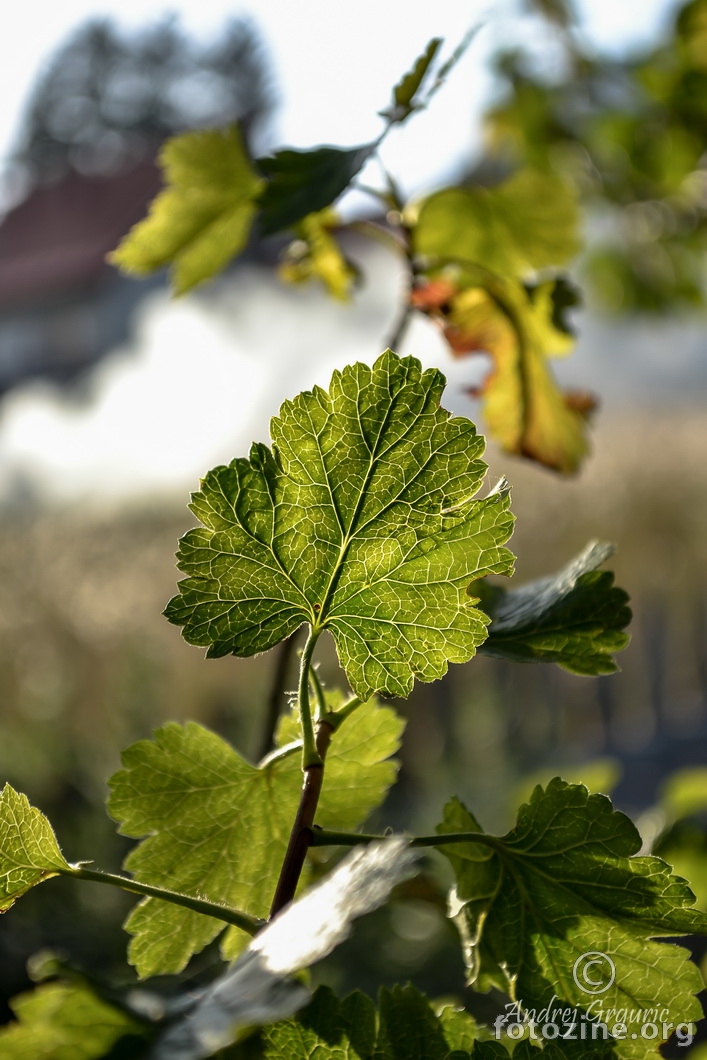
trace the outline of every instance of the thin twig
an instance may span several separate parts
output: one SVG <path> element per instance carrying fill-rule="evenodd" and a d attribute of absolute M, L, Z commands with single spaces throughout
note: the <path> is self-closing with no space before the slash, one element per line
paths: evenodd
<path fill-rule="evenodd" d="M 265 726 L 262 735 L 259 750 L 256 756 L 256 761 L 264 758 L 273 749 L 275 733 L 281 712 L 287 678 L 296 638 L 296 632 L 282 642 L 276 649 L 275 667 L 271 686 L 267 702 Z"/>

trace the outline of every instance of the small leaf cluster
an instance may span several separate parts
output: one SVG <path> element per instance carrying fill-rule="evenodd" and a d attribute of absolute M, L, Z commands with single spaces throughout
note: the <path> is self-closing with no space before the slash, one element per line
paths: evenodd
<path fill-rule="evenodd" d="M 170 265 L 174 290 L 179 295 L 212 278 L 246 249 L 251 233 L 260 238 L 288 233 L 279 273 L 283 281 L 298 284 L 317 278 L 338 301 L 351 297 L 360 271 L 347 257 L 339 238 L 349 227 L 384 242 L 403 262 L 409 276 L 409 298 L 402 308 L 401 329 L 414 312 L 426 315 L 439 326 L 453 357 L 486 352 L 493 363 L 479 391 L 489 432 L 507 452 L 521 455 L 566 474 L 577 470 L 588 451 L 587 418 L 595 403 L 585 392 L 563 392 L 553 377 L 549 358 L 567 355 L 575 341 L 565 313 L 579 298 L 563 272 L 581 248 L 580 223 L 576 199 L 568 183 L 548 170 L 527 165 L 494 187 L 458 185 L 440 190 L 419 201 L 406 202 L 390 175 L 381 188 L 363 187 L 375 199 L 378 213 L 366 221 L 344 226 L 334 208 L 344 192 L 359 185 L 361 171 L 376 154 L 388 131 L 426 107 L 470 42 L 472 34 L 439 66 L 442 40 L 433 39 L 408 73 L 394 86 L 391 104 L 380 113 L 386 124 L 377 140 L 351 147 L 320 146 L 305 150 L 283 149 L 266 158 L 250 159 L 237 127 L 186 133 L 167 142 L 160 156 L 165 182 L 147 217 L 135 226 L 109 258 L 128 275 L 143 275 Z"/>

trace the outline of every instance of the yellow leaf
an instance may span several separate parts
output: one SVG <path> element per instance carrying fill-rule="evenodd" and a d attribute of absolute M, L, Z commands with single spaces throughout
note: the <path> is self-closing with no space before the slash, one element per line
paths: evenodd
<path fill-rule="evenodd" d="M 155 199 L 146 218 L 134 226 L 108 260 L 127 274 L 145 275 L 172 264 L 172 280 L 176 294 L 181 294 L 219 273 L 246 245 L 257 207 L 256 200 L 264 182 L 255 174 L 236 126 L 223 130 L 209 130 L 187 133 L 169 140 L 161 151 L 160 163 L 164 171 L 166 187 Z"/>
<path fill-rule="evenodd" d="M 286 282 L 298 284 L 319 278 L 333 297 L 341 301 L 348 301 L 358 273 L 355 267 L 346 259 L 332 234 L 332 230 L 338 223 L 338 216 L 331 208 L 307 215 L 297 226 L 295 230 L 298 237 L 289 247 L 279 270 L 281 278 Z"/>

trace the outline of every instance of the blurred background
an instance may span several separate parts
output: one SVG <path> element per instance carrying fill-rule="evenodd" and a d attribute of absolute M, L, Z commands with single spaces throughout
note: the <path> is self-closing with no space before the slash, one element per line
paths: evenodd
<path fill-rule="evenodd" d="M 168 719 L 198 718 L 256 757 L 274 659 L 204 661 L 159 614 L 175 588 L 175 540 L 193 522 L 185 505 L 201 474 L 268 436 L 267 423 L 281 401 L 355 359 L 373 361 L 399 313 L 404 276 L 388 250 L 349 233 L 342 237 L 363 278 L 351 303 L 332 302 L 318 287 L 286 288 L 275 273 L 282 240 L 256 241 L 222 277 L 180 301 L 171 298 L 163 275 L 142 282 L 121 277 L 104 260 L 160 187 L 157 148 L 174 131 L 239 121 L 254 155 L 284 145 L 355 144 L 377 136 L 391 87 L 434 35 L 454 45 L 472 24 L 480 27 L 470 48 L 428 110 L 389 137 L 381 151 L 385 165 L 412 199 L 452 181 L 492 182 L 519 163 L 549 164 L 576 184 L 585 210 L 586 248 L 575 269 L 586 303 L 573 317 L 580 339 L 559 378 L 598 394 L 591 459 L 571 481 L 490 448 L 490 469 L 513 483 L 519 577 L 526 579 L 555 571 L 594 536 L 619 544 L 613 566 L 634 607 L 633 639 L 617 675 L 590 681 L 552 668 L 478 659 L 398 706 L 408 720 L 401 781 L 380 816 L 382 824 L 430 829 L 440 804 L 453 791 L 466 800 L 488 828 L 504 828 L 533 777 L 592 778 L 654 836 L 668 819 L 654 808 L 666 778 L 683 767 L 707 766 L 707 316 L 705 311 L 707 179 L 707 6 L 662 0 L 507 1 L 495 3 L 333 5 L 321 0 L 258 3 L 67 0 L 52 10 L 17 4 L 3 32 L 0 94 L 0 773 L 51 817 L 67 855 L 116 870 L 127 847 L 102 811 L 106 779 L 119 763 L 119 750 Z M 119 926 L 132 900 L 108 888 L 76 887 L 60 880 L 27 896 L 0 925 L 0 994 L 5 999 L 26 985 L 25 960 L 41 946 L 61 947 L 86 967 L 107 975 L 122 965 L 125 939 Z M 462 967 L 440 909 L 423 893 L 401 910 L 386 911 L 392 942 L 378 945 L 379 921 L 369 917 L 326 975 L 341 988 L 409 977 L 435 995 L 461 991 Z M 468 361 L 454 360 L 432 323 L 416 318 L 400 348 L 448 374 L 447 407 L 473 417 Z M 346 220 L 370 211 L 370 201 L 354 191 L 341 204 Z M 322 673 L 336 677 L 331 653 Z"/>

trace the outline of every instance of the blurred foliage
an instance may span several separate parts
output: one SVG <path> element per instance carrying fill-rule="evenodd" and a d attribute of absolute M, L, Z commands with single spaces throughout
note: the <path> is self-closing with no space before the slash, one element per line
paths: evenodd
<path fill-rule="evenodd" d="M 0 1045 L 0 1055 L 15 1060 L 36 1060 L 40 1058 L 69 1057 L 73 1060 L 99 1060 L 103 1057 L 116 1055 L 128 1057 L 144 1038 L 142 1025 L 126 1012 L 102 999 L 88 986 L 82 983 L 50 982 L 36 990 L 13 999 L 12 1008 L 17 1022 L 4 1031 Z M 119 1041 L 125 1051 L 114 1055 L 113 1049 Z"/>
<path fill-rule="evenodd" d="M 334 231 L 339 223 L 338 215 L 330 207 L 318 212 L 309 214 L 295 227 L 295 233 L 299 238 L 290 243 L 281 263 L 279 271 L 282 279 L 288 283 L 299 284 L 317 278 L 324 284 L 331 296 L 341 301 L 348 301 L 359 274 L 357 267 L 346 258 L 334 236 Z"/>
<path fill-rule="evenodd" d="M 482 386 L 487 428 L 505 449 L 567 474 L 576 472 L 587 452 L 586 419 L 595 402 L 584 394 L 562 393 L 549 367 L 548 357 L 569 352 L 575 340 L 564 319 L 571 285 L 561 272 L 580 249 L 579 216 L 573 192 L 566 181 L 546 170 L 525 168 L 491 189 L 450 187 L 414 203 L 405 203 L 389 174 L 383 188 L 365 189 L 387 209 L 385 225 L 355 222 L 358 230 L 386 241 L 403 258 L 411 286 L 399 326 L 387 345 L 398 347 L 414 310 L 432 315 L 456 357 L 483 350 L 492 355 L 493 365 Z M 423 88 L 442 44 L 434 38 L 411 70 L 393 89 L 393 104 L 381 114 L 387 122 L 377 141 L 350 148 L 323 146 L 305 150 L 284 149 L 250 163 L 240 151 L 225 148 L 238 138 L 234 129 L 175 137 L 160 156 L 167 187 L 153 202 L 148 216 L 128 233 L 110 259 L 127 274 L 144 275 L 171 264 L 174 293 L 181 294 L 219 273 L 246 246 L 251 225 L 262 237 L 290 229 L 294 238 L 283 251 L 280 277 L 294 284 L 317 277 L 333 297 L 346 300 L 356 276 L 333 235 L 333 203 L 345 193 L 391 129 L 424 108 L 461 54 L 467 40 L 440 66 L 426 95 Z"/>
<path fill-rule="evenodd" d="M 676 819 L 690 816 L 707 810 L 707 766 L 700 766 L 681 770 L 674 774 L 664 783 L 661 793 L 661 803 L 668 815 Z"/>
<path fill-rule="evenodd" d="M 528 5 L 550 28 L 553 44 L 559 51 L 550 76 L 523 47 L 501 54 L 497 63 L 503 97 L 486 115 L 488 163 L 503 167 L 532 165 L 564 176 L 575 184 L 590 209 L 590 247 L 585 264 L 586 277 L 601 303 L 610 310 L 661 312 L 704 305 L 706 295 L 704 257 L 707 233 L 707 170 L 705 161 L 707 104 L 707 2 L 691 0 L 676 13 L 668 39 L 637 57 L 610 59 L 598 54 L 584 38 L 569 4 L 536 2 Z"/>

